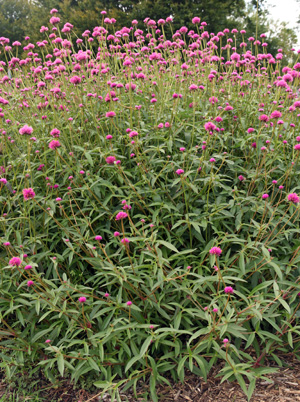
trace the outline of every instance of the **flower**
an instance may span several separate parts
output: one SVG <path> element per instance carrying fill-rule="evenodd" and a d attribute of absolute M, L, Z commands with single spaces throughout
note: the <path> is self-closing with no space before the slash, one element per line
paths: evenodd
<path fill-rule="evenodd" d="M 300 150 L 300 144 L 296 144 L 294 147 L 295 150 Z"/>
<path fill-rule="evenodd" d="M 22 262 L 22 260 L 18 257 L 14 257 L 9 261 L 9 265 L 12 266 L 20 266 Z"/>
<path fill-rule="evenodd" d="M 109 164 L 114 164 L 114 163 L 116 160 L 117 159 L 113 156 L 108 156 L 106 159 L 106 163 Z"/>
<path fill-rule="evenodd" d="M 81 82 L 81 78 L 78 76 L 74 76 L 70 78 L 70 82 L 75 85 L 79 84 Z"/>
<path fill-rule="evenodd" d="M 30 265 L 26 265 L 24 268 L 25 270 L 32 269 L 32 266 Z"/>
<path fill-rule="evenodd" d="M 215 255 L 220 256 L 222 252 L 221 248 L 217 247 L 212 247 L 209 251 L 209 252 L 211 255 Z"/>
<path fill-rule="evenodd" d="M 82 296 L 78 298 L 78 300 L 81 304 L 82 303 L 86 302 L 86 297 Z"/>
<path fill-rule="evenodd" d="M 102 240 L 102 236 L 98 235 L 96 235 L 95 238 L 96 241 L 101 241 Z"/>
<path fill-rule="evenodd" d="M 126 213 L 122 211 L 120 211 L 116 216 L 116 220 L 124 219 L 128 217 L 127 213 Z"/>
<path fill-rule="evenodd" d="M 289 193 L 287 199 L 288 197 L 288 201 L 290 201 L 296 204 L 300 202 L 300 197 L 295 193 Z"/>
<path fill-rule="evenodd" d="M 24 200 L 26 200 L 33 199 L 35 196 L 36 195 L 33 189 L 31 188 L 27 188 L 23 189 L 23 194 Z"/>
<path fill-rule="evenodd" d="M 122 244 L 127 244 L 131 241 L 127 238 L 124 238 L 121 240 Z"/>
<path fill-rule="evenodd" d="M 177 175 L 180 175 L 184 173 L 184 170 L 182 169 L 177 169 L 176 172 Z"/>
<path fill-rule="evenodd" d="M 224 345 L 225 345 L 230 341 L 226 338 L 225 337 L 223 341 Z"/>
<path fill-rule="evenodd" d="M 19 133 L 22 135 L 31 135 L 33 131 L 33 129 L 30 125 L 29 127 L 26 123 L 26 125 L 19 129 Z"/>
<path fill-rule="evenodd" d="M 50 343 L 51 341 L 52 340 L 48 339 L 44 342 L 46 343 Z"/>
<path fill-rule="evenodd" d="M 116 113 L 114 111 L 110 111 L 106 113 L 106 117 L 112 118 L 116 116 Z"/>
<path fill-rule="evenodd" d="M 49 148 L 53 150 L 54 150 L 62 145 L 60 143 L 58 140 L 52 140 L 49 144 Z"/>
<path fill-rule="evenodd" d="M 28 281 L 27 282 L 27 286 L 29 287 L 33 285 L 35 283 L 31 280 L 30 280 Z"/>
<path fill-rule="evenodd" d="M 233 294 L 234 293 L 234 289 L 230 286 L 228 286 L 224 288 L 224 292 L 227 294 Z"/>
<path fill-rule="evenodd" d="M 268 194 L 263 194 L 262 197 L 262 199 L 266 199 L 270 197 L 269 196 Z"/>
<path fill-rule="evenodd" d="M 59 137 L 60 135 L 60 130 L 59 130 L 56 128 L 54 128 L 50 133 L 51 136 L 54 137 Z"/>
<path fill-rule="evenodd" d="M 116 231 L 114 233 L 115 238 L 116 237 L 120 236 L 120 232 Z"/>
<path fill-rule="evenodd" d="M 132 302 L 131 301 L 127 301 L 126 305 L 127 303 L 127 306 L 131 306 L 132 304 Z"/>

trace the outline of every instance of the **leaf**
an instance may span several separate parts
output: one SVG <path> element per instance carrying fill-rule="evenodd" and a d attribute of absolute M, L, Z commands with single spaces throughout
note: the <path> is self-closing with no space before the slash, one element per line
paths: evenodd
<path fill-rule="evenodd" d="M 173 251 L 177 253 L 178 253 L 180 252 L 176 249 L 177 248 L 170 243 L 162 240 L 158 240 L 160 241 L 157 241 L 157 243 L 163 245 Z"/>
<path fill-rule="evenodd" d="M 64 371 L 64 358 L 62 354 L 63 353 L 60 353 L 57 358 L 57 361 L 58 369 L 62 377 L 63 377 Z"/>
<path fill-rule="evenodd" d="M 152 341 L 152 336 L 149 336 L 144 342 L 141 348 L 139 356 L 141 358 L 143 357 Z"/>
<path fill-rule="evenodd" d="M 90 357 L 87 359 L 90 366 L 90 367 L 99 372 L 100 370 L 99 366 L 98 366 L 94 360 Z"/>
<path fill-rule="evenodd" d="M 156 390 L 156 380 L 154 376 L 154 375 L 151 374 L 150 377 L 150 386 L 151 400 L 154 402 L 158 402 L 158 398 Z"/>

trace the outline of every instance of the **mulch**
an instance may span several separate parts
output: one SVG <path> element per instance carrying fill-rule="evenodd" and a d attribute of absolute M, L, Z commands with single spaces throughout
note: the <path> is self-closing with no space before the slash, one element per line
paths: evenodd
<path fill-rule="evenodd" d="M 216 366 L 210 374 L 206 382 L 201 378 L 187 371 L 184 384 L 171 382 L 172 386 L 171 388 L 165 384 L 159 385 L 157 389 L 160 402 L 248 402 L 247 398 L 241 390 L 237 382 L 230 382 L 226 381 L 220 385 L 221 378 L 215 378 L 222 366 Z M 266 375 L 269 381 L 263 380 L 257 380 L 257 385 L 250 402 L 300 402 L 300 362 L 291 358 L 293 357 L 285 356 L 284 361 L 288 367 L 279 368 L 278 372 Z M 76 389 L 66 380 L 62 380 L 57 388 L 48 383 L 41 384 L 39 397 L 41 401 L 54 402 L 113 402 L 108 394 L 100 397 L 100 393 L 91 393 L 82 389 Z M 145 399 L 145 392 L 148 388 L 148 384 L 140 382 L 137 387 L 137 398 L 130 390 L 121 395 L 122 401 L 133 402 L 151 402 L 151 399 Z M 4 394 L 7 395 L 7 385 L 3 383 L 0 386 L 0 399 Z M 30 397 L 21 398 L 20 394 L 19 397 L 18 401 L 31 401 Z"/>

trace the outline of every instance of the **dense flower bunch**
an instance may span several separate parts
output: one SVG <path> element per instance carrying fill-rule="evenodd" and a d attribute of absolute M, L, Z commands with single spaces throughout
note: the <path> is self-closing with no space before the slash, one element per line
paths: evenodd
<path fill-rule="evenodd" d="M 62 28 L 57 9 L 52 9 L 49 27 L 41 27 L 41 40 L 34 44 L 26 37 L 22 59 L 17 51 L 21 44 L 1 37 L 1 49 L 7 61 L 0 62 L 0 140 L 1 144 L 0 189 L 1 290 L 0 311 L 7 324 L 0 341 L 1 352 L 7 361 L 14 361 L 14 370 L 30 370 L 38 364 L 48 377 L 70 375 L 75 382 L 87 376 L 107 392 L 149 374 L 152 401 L 156 400 L 155 385 L 168 372 L 183 381 L 186 367 L 205 378 L 212 365 L 220 358 L 226 364 L 220 373 L 231 379 L 236 378 L 249 397 L 254 387 L 247 388 L 243 375 L 253 384 L 259 372 L 255 369 L 265 355 L 277 362 L 276 349 L 292 350 L 299 331 L 299 199 L 300 101 L 298 92 L 300 65 L 282 66 L 282 50 L 273 55 L 269 53 L 265 36 L 247 38 L 245 31 L 209 33 L 200 18 L 193 17 L 194 30 L 183 27 L 167 38 L 162 27 L 173 19 L 144 20 L 145 28 L 140 30 L 136 21 L 118 31 L 113 30 L 114 19 L 103 16 L 103 24 L 85 32 L 78 38 L 72 36 L 73 25 L 66 23 Z"/>

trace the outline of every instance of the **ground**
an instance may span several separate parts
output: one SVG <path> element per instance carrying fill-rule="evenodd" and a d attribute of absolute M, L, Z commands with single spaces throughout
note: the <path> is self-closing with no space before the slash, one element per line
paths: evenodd
<path fill-rule="evenodd" d="M 220 385 L 220 379 L 215 377 L 220 369 L 217 365 L 208 378 L 207 382 L 191 373 L 187 374 L 185 383 L 172 384 L 172 388 L 162 385 L 158 387 L 158 393 L 161 402 L 247 402 L 247 399 L 236 382 L 230 382 L 226 381 Z M 250 402 L 295 402 L 300 401 L 300 362 L 292 359 L 294 357 L 285 355 L 284 358 L 285 367 L 280 368 L 277 372 L 268 376 L 270 382 L 263 380 L 258 380 L 256 389 Z M 18 392 L 12 390 L 8 391 L 7 385 L 2 383 L 0 389 L 0 402 L 22 402 L 29 401 L 40 402 L 45 401 L 50 402 L 112 402 L 109 396 L 105 395 L 103 399 L 95 393 L 91 393 L 81 389 L 74 390 L 72 386 L 65 379 L 55 388 L 46 382 L 40 383 L 38 396 L 27 396 L 25 390 Z M 122 400 L 132 402 L 152 402 L 147 395 L 148 384 L 140 383 L 137 388 L 138 398 L 128 391 L 122 396 Z"/>

